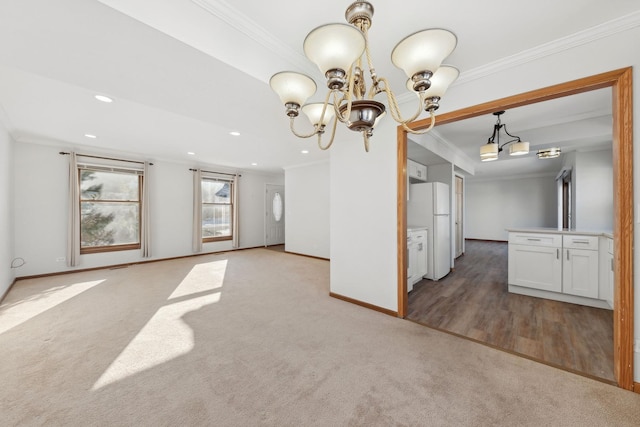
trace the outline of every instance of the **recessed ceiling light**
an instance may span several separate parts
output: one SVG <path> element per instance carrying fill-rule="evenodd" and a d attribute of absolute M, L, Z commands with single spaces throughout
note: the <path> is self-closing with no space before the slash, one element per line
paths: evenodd
<path fill-rule="evenodd" d="M 188 155 L 195 155 L 195 152 L 187 152 Z"/>
<path fill-rule="evenodd" d="M 228 133 L 231 135 L 234 136 L 240 136 L 240 132 L 234 131 L 232 131 Z"/>
<path fill-rule="evenodd" d="M 302 150 L 301 153 L 303 154 L 307 154 L 310 152 L 307 150 Z"/>
<path fill-rule="evenodd" d="M 100 101 L 107 103 L 109 103 L 113 102 L 113 99 L 109 97 L 102 95 L 95 95 L 95 98 Z"/>
<path fill-rule="evenodd" d="M 258 164 L 254 162 L 255 163 L 251 163 L 252 166 L 257 166 Z"/>
<path fill-rule="evenodd" d="M 85 134 L 84 136 L 88 138 L 95 139 L 97 138 L 97 136 L 92 134 Z"/>

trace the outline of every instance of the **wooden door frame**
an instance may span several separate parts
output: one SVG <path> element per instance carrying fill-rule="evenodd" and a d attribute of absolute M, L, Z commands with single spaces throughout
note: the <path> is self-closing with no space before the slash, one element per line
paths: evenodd
<path fill-rule="evenodd" d="M 436 125 L 450 123 L 500 111 L 608 87 L 612 89 L 613 140 L 614 220 L 614 274 L 615 280 L 614 303 L 614 372 L 617 383 L 621 388 L 633 390 L 633 342 L 634 338 L 633 329 L 633 241 L 634 196 L 633 191 L 633 157 L 632 66 L 503 98 L 447 113 L 437 116 Z M 408 304 L 406 280 L 406 185 L 407 132 L 399 125 L 397 131 L 397 181 L 398 309 L 398 317 L 406 317 Z M 414 130 L 427 128 L 430 121 L 426 119 L 414 122 L 411 126 Z"/>

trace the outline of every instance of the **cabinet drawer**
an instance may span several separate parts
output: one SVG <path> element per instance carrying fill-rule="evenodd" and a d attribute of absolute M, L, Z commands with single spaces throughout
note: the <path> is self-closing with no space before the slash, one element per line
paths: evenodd
<path fill-rule="evenodd" d="M 563 247 L 566 249 L 579 249 L 598 250 L 598 236 L 568 235 L 563 235 Z"/>
<path fill-rule="evenodd" d="M 554 247 L 562 247 L 562 235 L 550 234 L 528 233 L 511 232 L 509 235 L 509 244 L 516 244 L 533 246 Z"/>

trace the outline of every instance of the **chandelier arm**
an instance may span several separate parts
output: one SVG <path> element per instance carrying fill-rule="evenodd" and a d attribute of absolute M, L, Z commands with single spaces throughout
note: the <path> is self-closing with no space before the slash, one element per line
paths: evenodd
<path fill-rule="evenodd" d="M 338 105 L 335 101 L 337 97 L 337 91 L 334 90 L 334 103 L 336 115 L 342 123 L 346 123 L 348 120 L 351 114 L 355 76 L 354 67 L 353 64 L 350 70 L 349 86 L 345 95 L 347 102 L 347 108 L 344 115 L 341 114 L 339 110 Z M 342 103 L 344 100 L 344 96 L 341 101 Z"/>
<path fill-rule="evenodd" d="M 422 93 L 420 96 L 420 100 L 418 104 L 418 108 L 416 112 L 413 116 L 406 120 L 402 118 L 397 100 L 395 96 L 390 87 L 386 78 L 380 78 L 380 82 L 384 83 L 384 89 L 383 89 L 389 100 L 389 105 L 391 112 L 391 114 L 395 121 L 401 124 L 406 125 L 406 124 L 414 121 L 422 112 L 423 98 Z"/>
<path fill-rule="evenodd" d="M 309 134 L 299 134 L 294 128 L 294 123 L 295 117 L 290 117 L 290 128 L 293 134 L 298 137 L 301 138 L 309 138 L 317 134 L 323 133 L 319 131 L 318 127 L 314 126 L 314 132 Z"/>
<path fill-rule="evenodd" d="M 378 79 L 370 52 L 369 43 L 368 33 L 369 25 L 365 22 L 362 26 L 362 32 L 364 36 L 365 42 L 365 52 L 370 73 L 372 81 L 372 86 L 370 90 L 370 97 L 372 100 L 375 93 L 371 94 L 371 92 L 376 91 L 378 84 Z"/>
<path fill-rule="evenodd" d="M 514 140 L 509 142 L 512 142 L 516 140 L 520 142 L 521 140 L 519 136 L 513 135 L 509 133 L 507 129 L 506 125 L 507 124 L 503 125 L 505 133 L 511 137 L 515 139 Z"/>
<path fill-rule="evenodd" d="M 333 121 L 333 126 L 329 143 L 325 146 L 322 145 L 322 133 L 318 133 L 318 147 L 322 150 L 326 150 L 331 147 L 334 141 L 337 125 L 338 119 L 337 121 L 337 116 L 334 116 Z"/>
<path fill-rule="evenodd" d="M 430 111 L 430 117 L 431 121 L 429 127 L 425 129 L 417 130 L 412 129 L 404 122 L 401 123 L 402 127 L 409 133 L 419 135 L 424 134 L 430 131 L 435 125 L 435 113 L 434 111 Z"/>

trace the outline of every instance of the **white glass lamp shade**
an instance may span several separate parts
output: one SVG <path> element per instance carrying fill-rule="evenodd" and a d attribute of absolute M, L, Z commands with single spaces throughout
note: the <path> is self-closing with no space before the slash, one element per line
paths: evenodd
<path fill-rule="evenodd" d="M 419 72 L 430 71 L 434 74 L 440 66 L 443 60 L 455 49 L 457 42 L 457 38 L 452 32 L 442 29 L 427 29 L 408 36 L 398 43 L 392 52 L 391 57 L 393 64 L 404 71 L 409 78 Z"/>
<path fill-rule="evenodd" d="M 289 71 L 280 72 L 272 76 L 270 80 L 270 87 L 279 95 L 280 99 L 283 104 L 292 103 L 303 105 L 309 97 L 315 94 L 317 87 L 314 81 L 309 77 L 303 74 Z"/>
<path fill-rule="evenodd" d="M 308 117 L 310 121 L 314 126 L 319 124 L 326 126 L 333 117 L 335 113 L 333 104 L 329 103 L 327 106 L 324 116 L 321 122 L 322 111 L 325 103 L 312 103 L 302 106 L 302 112 Z"/>
<path fill-rule="evenodd" d="M 425 97 L 438 97 L 442 98 L 448 87 L 459 77 L 459 70 L 453 66 L 446 65 L 439 67 L 430 80 L 431 81 L 431 85 L 429 89 L 425 91 Z"/>
<path fill-rule="evenodd" d="M 351 66 L 363 53 L 365 49 L 365 39 L 360 30 L 353 26 L 337 23 L 335 24 L 329 24 L 318 27 L 310 32 L 304 41 L 303 47 L 306 56 L 319 67 L 324 76 L 328 70 L 338 69 L 348 72 Z"/>
<path fill-rule="evenodd" d="M 498 145 L 495 143 L 487 143 L 480 148 L 480 153 L 481 161 L 485 162 L 486 161 L 492 161 L 498 159 Z"/>
<path fill-rule="evenodd" d="M 511 144 L 509 148 L 509 152 L 511 156 L 516 156 L 525 155 L 529 153 L 529 142 L 517 142 L 512 144 Z"/>

